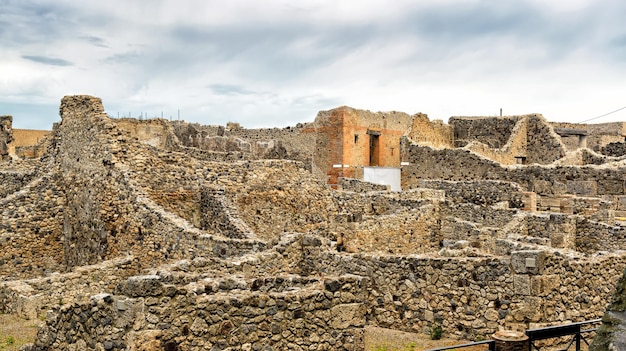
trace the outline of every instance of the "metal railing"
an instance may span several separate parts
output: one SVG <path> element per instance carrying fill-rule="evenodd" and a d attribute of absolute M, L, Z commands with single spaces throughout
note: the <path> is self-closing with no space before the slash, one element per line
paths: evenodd
<path fill-rule="evenodd" d="M 567 336 L 573 335 L 573 337 L 565 347 L 557 351 L 565 351 L 569 350 L 571 346 L 575 344 L 575 351 L 581 351 L 581 342 L 583 342 L 589 347 L 589 343 L 584 334 L 596 332 L 598 328 L 582 329 L 583 326 L 600 323 L 602 319 L 596 319 L 580 322 L 557 326 L 532 329 L 527 330 L 526 334 L 529 338 L 529 351 L 535 350 L 539 351 L 540 347 L 536 346 L 534 342 L 536 341 Z"/>
<path fill-rule="evenodd" d="M 575 351 L 580 351 L 583 341 L 588 347 L 590 344 L 585 335 L 591 333 L 596 332 L 598 328 L 593 328 L 583 329 L 583 326 L 587 326 L 600 323 L 602 319 L 595 319 L 586 321 L 550 327 L 538 328 L 526 330 L 525 334 L 528 336 L 528 351 L 539 351 L 542 349 L 534 343 L 537 341 L 568 336 L 574 336 L 566 346 L 558 351 L 567 351 L 575 344 Z M 475 342 L 426 350 L 429 351 L 440 351 L 458 349 L 483 345 L 487 345 L 489 351 L 496 351 L 496 340 L 484 340 L 486 341 Z"/>

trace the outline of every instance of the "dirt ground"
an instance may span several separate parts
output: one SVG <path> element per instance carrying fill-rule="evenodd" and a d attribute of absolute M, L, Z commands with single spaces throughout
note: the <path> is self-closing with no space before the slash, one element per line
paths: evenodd
<path fill-rule="evenodd" d="M 423 333 L 411 333 L 375 327 L 366 327 L 364 335 L 365 351 L 419 351 L 442 347 L 468 343 L 469 341 L 456 340 L 443 338 L 439 340 L 431 340 L 429 336 Z M 475 347 L 467 348 L 463 348 L 463 351 L 480 351 L 489 349 L 487 345 L 481 345 Z"/>
<path fill-rule="evenodd" d="M 40 322 L 38 321 L 26 320 L 10 315 L 0 314 L 0 351 L 13 351 L 18 349 L 25 344 L 32 343 L 36 335 L 37 327 Z"/>

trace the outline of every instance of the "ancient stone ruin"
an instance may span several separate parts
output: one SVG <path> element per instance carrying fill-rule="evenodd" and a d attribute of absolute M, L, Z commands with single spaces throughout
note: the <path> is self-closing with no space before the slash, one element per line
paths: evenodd
<path fill-rule="evenodd" d="M 320 112 L 314 122 L 281 129 L 245 129 L 238 125 L 210 126 L 162 120 L 110 119 L 100 99 L 89 96 L 67 96 L 60 102 L 61 121 L 49 131 L 17 132 L 11 129 L 11 117 L 0 118 L 0 137 L 0 312 L 45 321 L 29 350 L 363 350 L 364 329 L 370 326 L 425 333 L 438 326 L 448 338 L 478 340 L 503 329 L 518 330 L 600 318 L 604 313 L 626 264 L 626 209 L 624 124 L 570 125 L 548 123 L 540 114 L 498 117 L 452 117 L 447 124 L 429 120 L 425 114 L 375 113 L 344 107 Z"/>

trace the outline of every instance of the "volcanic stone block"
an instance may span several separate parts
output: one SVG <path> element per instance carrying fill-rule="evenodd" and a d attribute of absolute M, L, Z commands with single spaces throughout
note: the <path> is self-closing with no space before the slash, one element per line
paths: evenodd
<path fill-rule="evenodd" d="M 122 294 L 131 297 L 160 296 L 163 292 L 163 285 L 158 275 L 146 275 L 144 276 L 137 276 L 131 277 L 124 282 L 121 282 L 116 289 L 118 294 Z"/>
<path fill-rule="evenodd" d="M 542 274 L 544 266 L 545 255 L 545 251 L 533 250 L 525 250 L 523 251 L 515 251 L 511 253 L 511 265 L 514 272 L 518 274 Z"/>

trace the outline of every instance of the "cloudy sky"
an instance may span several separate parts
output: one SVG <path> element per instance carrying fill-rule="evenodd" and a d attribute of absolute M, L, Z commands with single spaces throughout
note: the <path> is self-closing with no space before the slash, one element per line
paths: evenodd
<path fill-rule="evenodd" d="M 107 112 L 113 116 L 162 116 L 182 119 L 205 124 L 224 124 L 231 120 L 249 127 L 282 127 L 315 119 L 316 112 L 344 105 L 376 111 L 424 112 L 432 119 L 444 119 L 457 115 L 496 115 L 502 107 L 505 114 L 542 113 L 548 120 L 580 122 L 626 107 L 626 2 L 622 0 L 359 0 L 218 0 L 135 0 L 131 1 L 21 0 L 0 0 L 0 114 L 13 114 L 15 128 L 49 129 L 58 118 L 58 103 L 65 94 L 90 94 L 102 98 Z M 626 120 L 626 109 L 593 121 Z"/>

